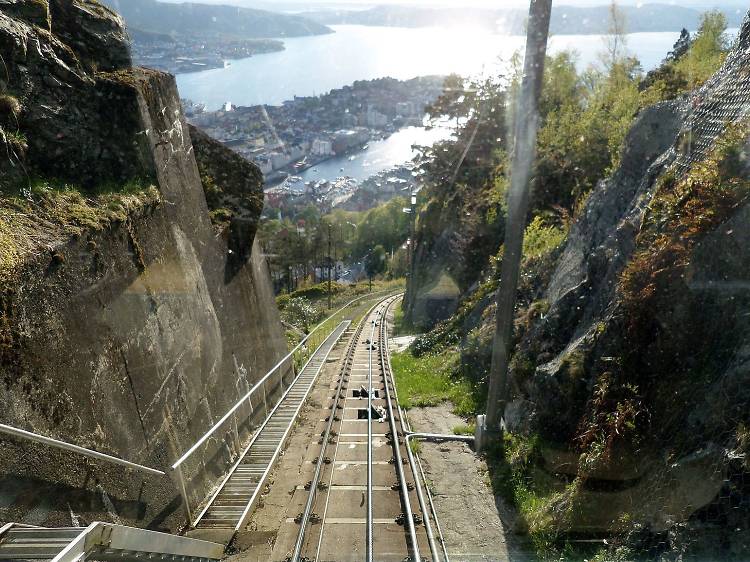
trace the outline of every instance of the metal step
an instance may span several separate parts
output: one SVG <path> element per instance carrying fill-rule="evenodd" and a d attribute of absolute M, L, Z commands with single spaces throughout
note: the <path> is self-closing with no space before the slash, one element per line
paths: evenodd
<path fill-rule="evenodd" d="M 350 325 L 349 321 L 341 323 L 314 353 L 280 403 L 263 425 L 243 457 L 236 464 L 233 471 L 226 477 L 219 491 L 215 493 L 194 524 L 196 528 L 238 528 L 243 524 L 242 517 L 247 518 L 250 509 L 263 487 L 263 483 L 278 454 L 281 447 L 293 424 L 302 405 L 313 386 L 332 349 Z"/>
<path fill-rule="evenodd" d="M 0 560 L 51 560 L 55 562 L 81 562 L 87 559 L 109 561 L 107 560 L 138 561 L 152 558 L 163 559 L 178 559 L 190 562 L 204 562 L 210 560 L 221 560 L 224 548 L 219 544 L 161 533 L 106 523 L 96 522 L 85 528 L 46 528 L 25 526 L 20 524 L 10 523 L 0 527 Z"/>

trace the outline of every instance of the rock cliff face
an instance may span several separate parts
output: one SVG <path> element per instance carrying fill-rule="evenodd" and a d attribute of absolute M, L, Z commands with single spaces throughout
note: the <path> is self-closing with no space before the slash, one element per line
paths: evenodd
<path fill-rule="evenodd" d="M 731 549 L 748 548 L 747 511 L 736 507 L 748 499 L 745 433 L 750 375 L 747 368 L 748 300 L 748 247 L 744 242 L 748 228 L 748 149 L 750 106 L 750 20 L 746 20 L 739 38 L 722 70 L 702 88 L 682 100 L 663 103 L 641 112 L 627 139 L 620 169 L 593 192 L 579 221 L 574 225 L 549 283 L 539 293 L 549 310 L 524 335 L 516 350 L 512 376 L 513 396 L 506 420 L 512 431 L 540 435 L 546 444 L 541 464 L 546 473 L 580 478 L 578 500 L 562 526 L 574 531 L 612 531 L 626 514 L 631 522 L 658 534 L 684 522 L 686 529 L 723 533 L 720 529 L 739 529 L 719 538 Z"/>
<path fill-rule="evenodd" d="M 92 0 L 0 0 L 0 54 L 5 64 L 0 81 L 3 97 L 13 100 L 12 119 L 0 124 L 7 149 L 0 158 L 4 195 L 0 203 L 1 296 L 0 301 L 0 421 L 161 469 L 169 466 L 284 354 L 286 347 L 266 265 L 253 234 L 260 212 L 261 177 L 258 171 L 199 134 L 195 148 L 182 114 L 173 76 L 131 67 L 121 18 Z M 177 490 L 169 478 L 156 478 L 0 435 L 0 519 L 40 524 L 71 524 L 71 513 L 82 521 L 117 518 L 141 526 L 172 529 L 184 522 Z M 192 501 L 199 501 L 224 468 L 233 446 L 228 429 L 218 432 L 186 467 Z M 216 168 L 210 188 L 232 195 L 225 226 L 213 226 L 201 174 Z M 252 416 L 238 428 L 245 435 L 258 420 Z M 46 185 L 69 185 L 63 191 L 37 188 L 42 179 Z M 18 207 L 31 214 L 19 220 Z"/>
<path fill-rule="evenodd" d="M 494 205 L 490 192 L 495 187 L 491 184 L 476 187 L 470 184 L 439 186 L 435 188 L 436 195 L 426 205 L 419 216 L 415 235 L 416 247 L 404 302 L 406 317 L 416 326 L 431 328 L 454 313 L 461 298 L 475 288 L 490 257 L 496 254 L 504 235 L 504 220 L 501 216 L 488 220 L 489 211 Z"/>

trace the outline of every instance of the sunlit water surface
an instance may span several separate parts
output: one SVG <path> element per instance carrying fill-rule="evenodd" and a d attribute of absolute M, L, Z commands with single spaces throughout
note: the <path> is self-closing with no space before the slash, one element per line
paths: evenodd
<path fill-rule="evenodd" d="M 400 130 L 384 140 L 372 141 L 365 150 L 355 152 L 351 154 L 334 158 L 321 163 L 299 174 L 305 181 L 330 180 L 340 176 L 348 176 L 361 181 L 370 177 L 382 171 L 404 163 L 412 159 L 418 153 L 411 148 L 415 146 L 431 146 L 436 142 L 450 137 L 453 131 L 449 126 L 439 126 L 429 129 L 421 127 L 408 127 Z"/>
<path fill-rule="evenodd" d="M 497 35 L 475 30 L 415 29 L 357 26 L 333 26 L 336 33 L 319 36 L 285 39 L 286 50 L 235 61 L 228 67 L 177 76 L 181 96 L 205 104 L 215 110 L 227 101 L 244 106 L 263 104 L 277 105 L 294 97 L 321 94 L 359 80 L 388 76 L 406 80 L 417 76 L 456 73 L 467 75 L 501 72 L 511 55 L 524 45 L 524 37 Z M 672 47 L 680 33 L 638 33 L 629 35 L 628 47 L 647 69 L 655 67 Z M 561 35 L 552 37 L 550 44 L 551 53 L 571 48 L 579 54 L 578 64 L 583 68 L 595 62 L 604 45 L 602 35 Z"/>

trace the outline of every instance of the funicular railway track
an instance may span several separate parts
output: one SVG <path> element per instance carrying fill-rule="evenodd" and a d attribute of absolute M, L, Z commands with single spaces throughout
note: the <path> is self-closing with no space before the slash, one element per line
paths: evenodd
<path fill-rule="evenodd" d="M 326 408 L 325 424 L 320 436 L 320 451 L 312 478 L 306 487 L 309 491 L 304 511 L 296 517 L 300 527 L 293 553 L 287 561 L 371 561 L 436 560 L 436 546 L 430 529 L 429 536 L 424 524 L 424 503 L 412 457 L 407 450 L 406 427 L 401 420 L 389 367 L 386 317 L 389 307 L 400 297 L 390 297 L 372 308 L 356 329 L 347 349 L 338 379 Z"/>

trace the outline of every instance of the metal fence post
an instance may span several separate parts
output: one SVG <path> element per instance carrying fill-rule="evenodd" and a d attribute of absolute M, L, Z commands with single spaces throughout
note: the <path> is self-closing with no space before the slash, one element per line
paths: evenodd
<path fill-rule="evenodd" d="M 183 504 L 186 514 L 188 526 L 192 526 L 192 515 L 190 507 L 189 500 L 187 493 L 184 479 L 181 466 L 179 466 L 174 470 L 176 470 L 178 483 L 181 496 L 182 496 Z"/>
<path fill-rule="evenodd" d="M 265 381 L 262 386 L 263 388 L 263 400 L 264 404 L 265 418 L 269 417 L 268 416 L 268 410 L 267 397 L 266 386 Z"/>

